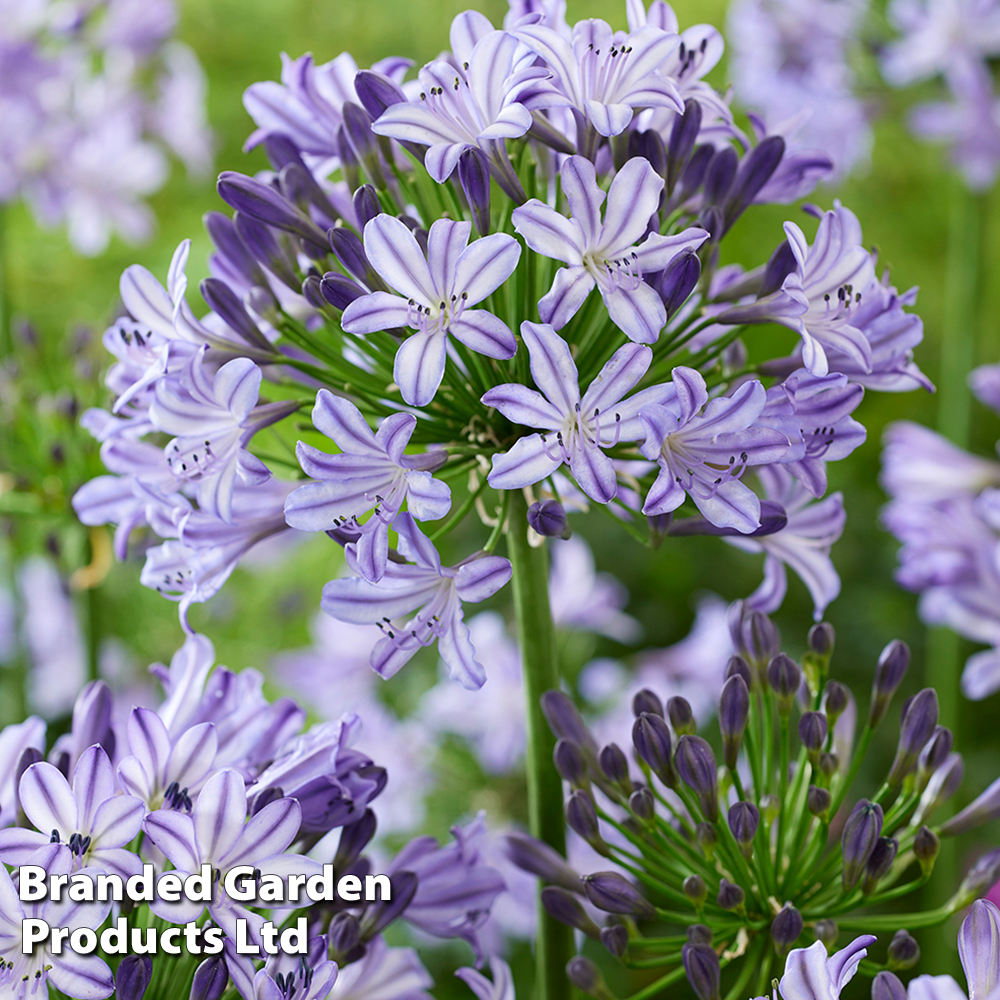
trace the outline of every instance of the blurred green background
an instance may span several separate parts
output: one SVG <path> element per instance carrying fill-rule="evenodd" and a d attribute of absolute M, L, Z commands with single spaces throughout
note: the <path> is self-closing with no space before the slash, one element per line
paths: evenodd
<path fill-rule="evenodd" d="M 178 170 L 151 203 L 160 225 L 151 244 L 133 248 L 116 241 L 104 256 L 89 261 L 73 254 L 62 231 L 40 231 L 22 205 L 7 210 L 4 236 L 14 337 L 15 378 L 0 385 L 0 469 L 5 475 L 0 511 L 4 517 L 3 554 L 8 570 L 30 551 L 51 551 L 67 577 L 93 558 L 88 533 L 73 521 L 68 499 L 83 482 L 101 471 L 95 445 L 75 425 L 75 415 L 87 406 L 110 402 L 99 377 L 108 360 L 98 336 L 116 313 L 118 276 L 129 263 L 140 262 L 162 278 L 179 240 L 194 240 L 188 272 L 192 290 L 205 274 L 209 243 L 200 223 L 203 212 L 222 207 L 211 179 L 195 183 Z M 251 173 L 267 165 L 260 150 L 246 156 L 240 147 L 253 125 L 241 106 L 242 91 L 254 81 L 278 77 L 282 50 L 293 57 L 310 50 L 320 63 L 348 49 L 362 67 L 389 54 L 405 54 L 419 65 L 446 47 L 450 19 L 466 6 L 459 0 L 388 0 L 382 3 L 311 0 L 183 0 L 179 36 L 195 49 L 209 76 L 209 116 L 218 141 L 216 168 Z M 868 442 L 849 459 L 830 466 L 830 488 L 844 490 L 849 519 L 844 537 L 833 552 L 844 590 L 826 614 L 839 634 L 834 670 L 864 693 L 879 651 L 890 638 L 903 637 L 915 651 L 907 694 L 920 686 L 926 634 L 915 615 L 916 599 L 893 584 L 896 544 L 878 525 L 878 512 L 885 499 L 877 483 L 881 433 L 887 421 L 903 418 L 934 424 L 937 404 L 932 394 L 918 392 L 901 395 L 870 393 L 856 415 L 868 428 Z M 898 288 L 920 285 L 918 307 L 927 335 L 916 359 L 933 380 L 941 351 L 946 233 L 956 186 L 939 151 L 914 142 L 897 116 L 879 122 L 871 167 L 833 190 L 821 189 L 809 199 L 827 208 L 835 196 L 854 210 Z M 670 540 L 656 553 L 638 551 L 613 525 L 594 514 L 577 523 L 595 550 L 599 569 L 616 574 L 631 591 L 630 612 L 642 621 L 650 646 L 679 640 L 690 627 L 696 594 L 711 589 L 729 600 L 747 595 L 759 582 L 762 562 L 710 539 Z M 266 665 L 277 651 L 305 645 L 322 586 L 339 564 L 339 550 L 322 535 L 299 546 L 291 559 L 252 572 L 240 570 L 210 605 L 193 609 L 191 622 L 215 641 L 219 661 L 236 668 Z M 76 596 L 93 642 L 119 636 L 139 666 L 168 658 L 183 640 L 174 605 L 138 585 L 139 559 L 112 567 L 100 585 Z M 962 702 L 957 743 L 967 762 L 966 795 L 990 782 L 1000 770 L 996 719 L 1000 695 L 980 704 Z M 1000 294 L 992 262 L 1000 259 L 997 192 L 981 201 L 985 229 L 979 328 L 962 332 L 976 341 L 976 364 L 1000 359 Z M 773 206 L 747 213 L 723 246 L 724 262 L 762 263 L 782 237 L 781 223 L 800 214 L 797 208 Z M 482 777 L 468 755 L 457 749 L 439 763 L 447 775 L 427 823 L 439 835 L 473 802 Z M 799 580 L 792 578 L 788 597 L 777 618 L 790 653 L 800 653 L 812 618 L 812 604 Z M 723 26 L 724 3 L 681 0 L 675 5 L 682 28 L 702 20 Z M 973 450 L 991 454 L 1000 429 L 995 415 L 973 403 Z M 434 680 L 434 665 L 429 661 L 401 675 L 391 701 L 401 705 Z M 569 18 L 602 16 L 624 26 L 624 3 L 570 2 Z M 496 791 L 505 808 L 516 817 L 524 807 L 517 782 Z M 953 926 L 934 946 L 933 932 L 920 939 L 939 956 L 954 941 Z M 487 0 L 478 6 L 497 24 L 507 8 L 503 0 Z M 12 699 L 0 706 L 4 723 L 18 717 L 21 708 Z M 980 847 L 999 842 L 997 825 L 980 832 Z M 604 639 L 592 651 L 612 656 L 622 650 Z M 451 987 L 444 960 L 437 972 L 442 992 Z M 882 734 L 884 755 L 891 754 L 894 726 Z M 717 85 L 726 82 L 724 65 L 711 77 Z"/>

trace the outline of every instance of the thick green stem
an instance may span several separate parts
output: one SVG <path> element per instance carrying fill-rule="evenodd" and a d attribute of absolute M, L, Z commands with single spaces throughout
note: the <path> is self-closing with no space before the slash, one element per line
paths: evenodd
<path fill-rule="evenodd" d="M 554 631 L 548 593 L 548 562 L 546 548 L 533 548 L 528 541 L 527 505 L 522 492 L 511 492 L 508 511 L 507 548 L 513 571 L 512 582 L 517 635 L 523 661 L 527 744 L 526 760 L 529 826 L 531 833 L 565 856 L 565 833 L 561 779 L 554 768 L 552 756 L 555 742 L 541 709 L 540 699 L 544 691 L 560 687 Z M 539 902 L 539 921 L 536 942 L 536 1000 L 564 1000 L 573 994 L 564 968 L 574 952 L 571 929 L 550 917 Z"/>

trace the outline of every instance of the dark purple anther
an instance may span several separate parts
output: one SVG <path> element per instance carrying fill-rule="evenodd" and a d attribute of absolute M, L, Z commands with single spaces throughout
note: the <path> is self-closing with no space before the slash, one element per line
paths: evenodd
<path fill-rule="evenodd" d="M 687 250 L 674 257 L 662 272 L 655 286 L 664 304 L 668 321 L 672 318 L 689 297 L 700 279 L 702 269 L 701 261 L 696 252 Z"/>
<path fill-rule="evenodd" d="M 377 819 L 375 813 L 370 809 L 366 809 L 363 815 L 355 822 L 342 828 L 336 853 L 333 862 L 335 871 L 342 872 L 353 866 L 374 836 L 377 828 Z"/>
<path fill-rule="evenodd" d="M 675 760 L 677 771 L 683 782 L 696 793 L 702 813 L 708 821 L 714 823 L 719 816 L 717 789 L 717 766 L 715 756 L 709 743 L 699 736 L 684 735 L 679 739 Z"/>
<path fill-rule="evenodd" d="M 913 967 L 920 959 L 920 949 L 916 940 L 904 929 L 900 929 L 894 935 L 887 949 L 887 964 L 891 970 L 904 971 Z"/>
<path fill-rule="evenodd" d="M 851 698 L 849 690 L 839 682 L 831 680 L 824 686 L 823 707 L 829 721 L 830 726 L 835 726 L 836 722 L 850 704 Z"/>
<path fill-rule="evenodd" d="M 871 1000 L 907 1000 L 907 989 L 893 972 L 881 971 L 873 979 L 871 991 Z"/>
<path fill-rule="evenodd" d="M 542 709 L 551 730 L 557 736 L 571 739 L 581 746 L 585 753 L 590 753 L 596 756 L 598 746 L 576 707 L 566 694 L 556 690 L 551 690 L 542 694 L 541 701 Z"/>
<path fill-rule="evenodd" d="M 866 799 L 861 799 L 856 805 L 847 820 L 843 830 L 841 844 L 843 862 L 842 879 L 845 890 L 852 890 L 859 882 L 880 835 L 884 818 L 881 806 Z"/>
<path fill-rule="evenodd" d="M 728 823 L 735 839 L 745 853 L 748 853 L 757 831 L 760 820 L 760 814 L 757 806 L 751 803 L 740 801 L 730 807 L 728 814 Z"/>
<path fill-rule="evenodd" d="M 691 902 L 696 910 L 700 911 L 707 897 L 707 887 L 703 879 L 698 875 L 691 875 L 686 878 L 682 884 L 682 889 L 685 895 Z"/>
<path fill-rule="evenodd" d="M 827 789 L 819 787 L 815 785 L 810 785 L 807 792 L 807 808 L 811 814 L 825 820 L 832 803 L 832 798 L 831 794 Z"/>
<path fill-rule="evenodd" d="M 748 686 L 740 674 L 734 674 L 724 684 L 720 698 L 718 716 L 723 745 L 723 759 L 726 766 L 731 770 L 735 768 L 747 723 L 750 700 Z"/>
<path fill-rule="evenodd" d="M 667 716 L 674 731 L 678 736 L 694 734 L 697 729 L 690 703 L 680 695 L 669 698 L 667 705 Z"/>
<path fill-rule="evenodd" d="M 766 673 L 768 684 L 776 694 L 779 713 L 786 715 L 790 712 L 802 680 L 802 671 L 798 664 L 784 653 L 779 653 L 771 659 L 768 664 Z"/>
<path fill-rule="evenodd" d="M 215 956 L 206 959 L 199 964 L 194 975 L 190 993 L 189 1000 L 220 1000 L 228 985 L 229 979 L 228 969 L 224 957 L 220 956 Z"/>
<path fill-rule="evenodd" d="M 786 277 L 797 268 L 797 260 L 788 241 L 784 239 L 773 252 L 766 265 L 758 294 L 762 297 L 769 295 L 781 288 Z"/>
<path fill-rule="evenodd" d="M 565 539 L 570 537 L 571 532 L 568 526 L 566 513 L 562 504 L 553 499 L 533 503 L 527 510 L 527 519 L 530 526 L 540 535 L 544 537 L 559 537 Z"/>
<path fill-rule="evenodd" d="M 472 212 L 473 222 L 480 236 L 486 236 L 491 230 L 491 215 L 490 211 L 491 193 L 491 177 L 487 161 L 479 149 L 470 147 L 460 155 L 458 165 L 458 175 L 461 186 Z"/>
<path fill-rule="evenodd" d="M 548 845 L 526 834 L 518 833 L 510 833 L 503 837 L 504 852 L 509 860 L 523 870 L 535 875 L 544 881 L 559 885 L 578 893 L 582 892 L 579 876 L 568 864 L 561 855 Z"/>
<path fill-rule="evenodd" d="M 600 929 L 600 940 L 611 954 L 619 959 L 623 959 L 627 952 L 629 936 L 627 927 L 621 924 L 614 924 Z"/>
<path fill-rule="evenodd" d="M 555 919 L 561 923 L 579 929 L 592 938 L 597 938 L 599 934 L 599 929 L 579 901 L 579 897 L 561 887 L 553 886 L 545 886 L 541 892 L 541 901 L 546 911 Z"/>
<path fill-rule="evenodd" d="M 201 282 L 200 289 L 203 298 L 209 306 L 232 330 L 238 334 L 250 345 L 272 354 L 273 349 L 245 308 L 242 302 L 227 284 L 218 278 L 208 277 Z"/>
<path fill-rule="evenodd" d="M 712 947 L 706 944 L 689 942 L 682 947 L 682 959 L 687 978 L 699 1000 L 720 1000 L 721 970 L 718 956 Z"/>
<path fill-rule="evenodd" d="M 335 915 L 330 923 L 329 934 L 329 942 L 332 953 L 341 958 L 347 955 L 357 947 L 361 939 L 361 925 L 359 919 L 354 914 L 347 912 L 340 912 Z"/>
<path fill-rule="evenodd" d="M 644 713 L 656 715 L 663 719 L 664 715 L 664 710 L 662 701 L 655 693 L 648 689 L 643 689 L 634 696 L 632 704 L 633 713 L 637 719 Z"/>
<path fill-rule="evenodd" d="M 683 114 L 675 117 L 666 149 L 667 181 L 667 193 L 671 193 L 677 178 L 691 154 L 701 127 L 703 112 L 699 102 L 690 98 L 685 101 Z"/>
<path fill-rule="evenodd" d="M 116 997 L 122 1000 L 142 1000 L 151 980 L 153 965 L 152 957 L 145 955 L 126 955 L 119 964 L 115 975 Z"/>
<path fill-rule="evenodd" d="M 722 877 L 720 884 L 720 888 L 717 897 L 717 903 L 723 909 L 729 911 L 736 911 L 743 907 L 745 902 L 745 892 L 740 886 L 733 883 Z"/>
<path fill-rule="evenodd" d="M 924 746 L 934 733 L 938 723 L 939 711 L 937 692 L 931 688 L 925 688 L 910 700 L 901 723 L 900 734 L 896 755 L 887 780 L 890 785 L 896 785 L 913 769 Z"/>
<path fill-rule="evenodd" d="M 882 835 L 877 841 L 866 865 L 862 885 L 862 890 L 865 895 L 870 895 L 877 887 L 879 882 L 889 873 L 898 851 L 898 840 Z"/>
<path fill-rule="evenodd" d="M 582 877 L 584 890 L 588 898 L 597 908 L 607 912 L 633 916 L 639 919 L 653 920 L 656 916 L 656 910 L 639 892 L 632 883 L 616 872 L 599 872 Z"/>
<path fill-rule="evenodd" d="M 804 928 L 804 922 L 801 914 L 792 904 L 786 904 L 773 920 L 771 927 L 771 936 L 779 957 L 783 957 L 788 952 L 798 939 Z"/>
<path fill-rule="evenodd" d="M 906 643 L 899 640 L 893 640 L 882 650 L 876 667 L 869 713 L 869 723 L 873 728 L 882 720 L 893 696 L 905 677 L 910 661 L 910 650 Z"/>
<path fill-rule="evenodd" d="M 739 171 L 731 188 L 725 210 L 726 227 L 727 231 L 751 203 L 776 170 L 784 154 L 785 148 L 784 139 L 777 134 L 763 139 L 743 158 Z"/>
<path fill-rule="evenodd" d="M 588 791 L 581 789 L 577 789 L 570 796 L 565 807 L 566 820 L 569 827 L 596 850 L 603 855 L 608 855 L 608 849 L 601 836 L 594 800 Z"/>
<path fill-rule="evenodd" d="M 672 749 L 671 735 L 665 721 L 660 714 L 643 713 L 634 723 L 632 733 L 633 743 L 638 758 L 647 765 L 660 780 L 669 787 L 675 787 L 677 782 L 671 759 Z"/>
<path fill-rule="evenodd" d="M 310 218 L 271 187 L 251 178 L 233 171 L 224 171 L 219 177 L 217 184 L 218 194 L 236 211 L 249 216 L 264 224 L 293 233 L 324 251 L 327 245 L 325 234 Z"/>
<path fill-rule="evenodd" d="M 653 817 L 655 813 L 655 801 L 652 793 L 647 787 L 642 787 L 631 794 L 629 798 L 629 807 L 633 814 L 639 819 L 646 822 L 650 821 Z"/>
<path fill-rule="evenodd" d="M 573 740 L 561 739 L 557 741 L 553 754 L 553 758 L 556 769 L 562 778 L 570 783 L 574 787 L 587 787 L 587 765 L 580 747 Z"/>
<path fill-rule="evenodd" d="M 362 231 L 368 222 L 384 212 L 374 187 L 369 184 L 362 184 L 354 193 L 352 201 L 354 211 L 358 224 Z"/>

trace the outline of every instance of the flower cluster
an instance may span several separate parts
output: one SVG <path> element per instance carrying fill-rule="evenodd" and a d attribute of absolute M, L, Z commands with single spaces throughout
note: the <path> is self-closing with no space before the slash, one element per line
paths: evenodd
<path fill-rule="evenodd" d="M 131 241 L 147 238 L 152 228 L 152 214 L 141 200 L 163 185 L 168 170 L 167 151 L 180 158 L 191 173 L 206 174 L 212 167 L 212 139 L 205 120 L 205 75 L 191 48 L 171 38 L 178 15 L 173 0 L 72 2 L 8 0 L 0 6 L 0 116 L 5 124 L 0 146 L 0 204 L 23 197 L 43 225 L 66 224 L 73 247 L 85 254 L 101 253 L 114 232 Z"/>
<path fill-rule="evenodd" d="M 1000 876 L 1000 849 L 979 858 L 949 900 L 937 909 L 914 913 L 872 914 L 870 908 L 912 893 L 930 878 L 942 837 L 956 836 L 1000 815 L 1000 779 L 951 820 L 935 825 L 932 814 L 959 789 L 964 768 L 950 730 L 939 725 L 936 691 L 925 688 L 904 704 L 896 753 L 877 791 L 854 802 L 838 837 L 828 844 L 831 824 L 849 795 L 874 735 L 909 667 L 909 649 L 897 640 L 886 646 L 876 667 L 867 716 L 858 733 L 858 705 L 846 686 L 828 677 L 835 637 L 828 623 L 813 626 L 802 665 L 780 651 L 780 635 L 766 615 L 735 604 L 729 619 L 735 649 L 716 705 L 722 757 L 698 731 L 689 702 L 677 695 L 664 702 L 654 690 L 643 689 L 632 698 L 632 763 L 617 743 L 599 744 L 566 693 L 549 691 L 542 706 L 557 738 L 554 761 L 571 792 L 565 806 L 566 824 L 614 867 L 581 876 L 549 847 L 521 834 L 507 838 L 511 859 L 546 882 L 542 901 L 550 915 L 600 942 L 629 968 L 661 969 L 662 977 L 635 996 L 650 996 L 686 975 L 701 1000 L 718 1000 L 722 975 L 733 976 L 726 995 L 766 994 L 774 965 L 804 938 L 815 943 L 790 955 L 782 987 L 783 997 L 836 996 L 876 938 L 862 937 L 827 961 L 827 952 L 843 930 L 875 931 L 934 926 L 984 894 Z M 906 931 L 899 930 L 889 947 L 889 969 L 915 965 L 920 950 Z M 595 983 L 596 970 L 577 961 L 568 971 L 575 985 L 597 996 L 607 996 Z M 796 977 L 811 985 L 811 990 L 785 992 Z M 830 969 L 830 992 L 823 992 L 824 968 Z"/>
<path fill-rule="evenodd" d="M 819 617 L 840 586 L 828 552 L 845 524 L 841 495 L 827 495 L 826 462 L 846 457 L 865 437 L 853 415 L 867 388 L 896 392 L 928 384 L 911 358 L 922 327 L 865 247 L 856 216 L 839 204 L 819 216 L 813 239 L 791 220 L 771 257 L 751 269 L 718 265 L 719 243 L 752 204 L 799 199 L 827 168 L 759 124 L 751 141 L 735 127 L 726 101 L 702 80 L 721 55 L 721 37 L 704 24 L 680 33 L 670 8 L 658 0 L 647 10 L 629 3 L 627 32 L 593 19 L 570 27 L 556 14 L 513 8 L 501 30 L 473 11 L 451 24 L 451 51 L 405 80 L 408 63 L 394 58 L 360 71 L 347 54 L 321 66 L 308 57 L 286 62 L 281 81 L 254 84 L 244 98 L 273 168 L 253 178 L 227 171 L 217 187 L 235 214 L 209 213 L 205 222 L 216 249 L 201 292 L 211 311 L 199 318 L 185 298 L 187 241 L 176 252 L 165 287 L 139 265 L 125 271 L 120 289 L 127 313 L 108 330 L 114 411 L 86 413 L 109 472 L 79 490 L 73 505 L 86 525 L 116 523 L 119 556 L 136 527 L 148 527 L 164 541 L 147 552 L 142 581 L 187 608 L 213 596 L 251 545 L 286 530 L 326 533 L 344 546 L 351 576 L 328 583 L 321 606 L 336 619 L 371 627 L 371 667 L 388 678 L 422 648 L 436 642 L 452 676 L 471 689 L 486 679 L 464 622 L 463 604 L 486 600 L 507 582 L 512 569 L 494 550 L 505 531 L 526 529 L 521 493 L 526 494 L 533 541 L 567 532 L 566 510 L 602 504 L 622 528 L 652 546 L 669 534 L 710 533 L 765 556 L 765 582 L 750 600 L 768 612 L 781 604 L 789 565 L 807 582 Z M 482 547 L 448 567 L 434 544 L 473 511 L 491 531 Z M 787 357 L 754 359 L 754 330 L 775 322 L 793 333 Z M 293 446 L 291 417 L 311 407 L 310 438 Z M 272 476 L 272 467 L 289 469 L 299 482 Z"/>
<path fill-rule="evenodd" d="M 162 891 L 147 905 L 160 921 L 217 929 L 225 938 L 224 952 L 195 968 L 198 958 L 166 960 L 190 964 L 183 975 L 213 979 L 219 997 L 229 978 L 244 999 L 253 1000 L 305 986 L 311 1000 L 367 996 L 377 983 L 387 997 L 424 997 L 430 979 L 413 950 L 386 946 L 381 933 L 397 918 L 437 937 L 466 939 L 481 958 L 477 933 L 504 884 L 500 873 L 483 860 L 484 817 L 453 830 L 455 843 L 444 847 L 428 836 L 412 840 L 386 866 L 390 889 L 383 900 L 284 903 L 278 922 L 306 916 L 311 940 L 309 959 L 272 958 L 264 966 L 232 947 L 238 920 L 246 922 L 246 939 L 260 946 L 268 896 L 248 904 L 225 891 L 225 874 L 240 864 L 250 866 L 256 877 L 320 874 L 323 862 L 332 861 L 337 875 L 367 876 L 373 866 L 364 853 L 376 830 L 376 804 L 386 784 L 386 771 L 356 749 L 362 723 L 355 712 L 303 729 L 306 712 L 289 698 L 267 701 L 258 671 L 214 667 L 214 649 L 203 635 L 190 635 L 168 666 L 153 666 L 166 696 L 156 708 L 129 707 L 101 682 L 90 683 L 76 699 L 70 731 L 56 739 L 46 756 L 46 725 L 35 716 L 0 733 L 0 862 L 13 866 L 36 864 L 52 874 L 139 876 L 145 863 L 186 876 L 210 865 L 218 879 L 209 902 L 193 902 Z M 3 977 L 14 989 L 48 983 L 69 997 L 95 999 L 111 995 L 116 983 L 103 957 L 37 946 L 33 954 L 21 955 L 20 920 L 35 916 L 54 926 L 101 929 L 112 904 L 49 899 L 28 905 L 19 901 L 6 868 L 0 865 L 0 890 L 4 897 L 2 947 Z M 131 929 L 149 926 L 146 903 L 123 913 Z M 123 996 L 140 1000 L 149 980 L 149 971 L 141 988 L 125 986 Z"/>
<path fill-rule="evenodd" d="M 882 484 L 892 498 L 882 514 L 883 523 L 902 544 L 896 578 L 901 585 L 920 594 L 919 614 L 927 624 L 948 626 L 966 638 L 993 646 L 968 658 L 962 680 L 962 688 L 968 698 L 982 699 L 1000 690 L 1000 574 L 995 557 L 1000 541 L 1000 463 L 968 453 L 935 432 L 915 423 L 901 421 L 889 426 L 884 442 Z M 1000 413 L 1000 365 L 987 365 L 972 371 L 969 380 L 973 393 L 985 405 Z"/>

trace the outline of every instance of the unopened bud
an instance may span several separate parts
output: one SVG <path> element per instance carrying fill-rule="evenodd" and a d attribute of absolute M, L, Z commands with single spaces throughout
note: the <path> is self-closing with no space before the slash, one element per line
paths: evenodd
<path fill-rule="evenodd" d="M 851 698 L 849 688 L 837 681 L 829 681 L 824 689 L 823 707 L 831 727 L 835 726 L 836 722 L 850 704 Z"/>
<path fill-rule="evenodd" d="M 986 822 L 1000 817 L 1000 778 L 998 778 L 968 806 L 943 825 L 941 829 L 942 836 L 951 836 L 964 833 Z"/>
<path fill-rule="evenodd" d="M 743 802 L 737 802 L 729 809 L 728 818 L 729 825 L 734 837 L 744 854 L 748 857 L 752 854 L 752 844 L 759 825 L 760 815 L 758 808 L 751 803 Z"/>
<path fill-rule="evenodd" d="M 821 788 L 815 785 L 810 785 L 807 792 L 807 805 L 809 812 L 813 815 L 825 820 L 832 803 L 832 798 L 831 794 L 827 789 Z"/>
<path fill-rule="evenodd" d="M 643 689 L 634 696 L 632 704 L 634 716 L 638 719 L 644 712 L 664 719 L 664 708 L 661 700 L 655 693 L 648 689 Z"/>
<path fill-rule="evenodd" d="M 871 991 L 871 1000 L 907 1000 L 907 992 L 906 988 L 894 973 L 886 971 L 881 971 L 874 978 Z"/>
<path fill-rule="evenodd" d="M 336 914 L 332 919 L 329 930 L 329 941 L 332 952 L 341 959 L 349 954 L 357 947 L 361 940 L 361 925 L 358 917 L 351 913 L 345 911 Z"/>
<path fill-rule="evenodd" d="M 874 728 L 884 717 L 893 696 L 905 677 L 910 661 L 910 651 L 908 646 L 900 640 L 893 640 L 882 650 L 876 667 L 869 713 L 869 724 Z"/>
<path fill-rule="evenodd" d="M 804 921 L 799 911 L 790 904 L 786 904 L 773 920 L 771 927 L 771 935 L 776 951 L 781 958 L 788 952 L 798 939 L 804 928 Z"/>
<path fill-rule="evenodd" d="M 821 774 L 828 779 L 833 777 L 837 772 L 840 766 L 840 761 L 839 756 L 833 751 L 822 753 L 819 758 L 819 769 Z"/>
<path fill-rule="evenodd" d="M 544 881 L 560 885 L 574 892 L 582 892 L 578 874 L 571 868 L 563 857 L 549 845 L 526 834 L 516 832 L 507 834 L 502 838 L 504 851 L 507 857 L 516 867 L 535 875 Z"/>
<path fill-rule="evenodd" d="M 682 697 L 676 696 L 669 699 L 667 705 L 668 717 L 671 725 L 678 736 L 695 733 L 697 728 L 689 702 Z"/>
<path fill-rule="evenodd" d="M 633 916 L 639 919 L 650 920 L 656 918 L 656 910 L 639 892 L 632 883 L 616 872 L 598 872 L 582 878 L 585 893 L 593 905 L 606 912 Z"/>
<path fill-rule="evenodd" d="M 828 731 L 828 720 L 823 712 L 806 712 L 800 717 L 798 729 L 800 740 L 808 753 L 810 761 L 814 767 L 818 766 L 819 756 L 826 742 Z"/>
<path fill-rule="evenodd" d="M 675 765 L 682 781 L 696 793 L 701 810 L 707 820 L 713 823 L 718 819 L 717 770 L 716 760 L 710 744 L 699 736 L 685 735 L 680 738 L 675 757 Z"/>
<path fill-rule="evenodd" d="M 927 786 L 921 796 L 913 821 L 915 823 L 923 822 L 933 812 L 951 798 L 960 786 L 964 776 L 964 763 L 960 753 L 952 752 L 944 763 L 930 778 Z M 963 813 L 959 813 L 951 822 L 958 819 Z"/>
<path fill-rule="evenodd" d="M 887 780 L 890 785 L 897 785 L 914 767 L 921 751 L 934 732 L 938 722 L 939 712 L 937 693 L 933 688 L 925 688 L 912 698 L 909 702 L 901 723 L 900 735 L 895 758 Z"/>
<path fill-rule="evenodd" d="M 602 771 L 609 781 L 618 787 L 627 795 L 631 793 L 632 783 L 629 775 L 627 757 L 617 744 L 611 743 L 601 749 L 599 756 L 599 763 Z"/>
<path fill-rule="evenodd" d="M 119 964 L 115 975 L 116 997 L 122 1000 L 142 1000 L 151 980 L 153 968 L 153 959 L 147 955 L 127 955 Z"/>
<path fill-rule="evenodd" d="M 649 822 L 655 816 L 655 801 L 652 792 L 646 787 L 642 787 L 633 792 L 629 799 L 629 808 L 636 818 L 644 822 Z"/>
<path fill-rule="evenodd" d="M 894 936 L 888 947 L 888 959 L 887 964 L 890 970 L 897 971 L 902 971 L 912 968 L 920 959 L 920 949 L 918 943 L 905 929 L 900 929 Z"/>
<path fill-rule="evenodd" d="M 752 685 L 752 672 L 748 664 L 742 657 L 733 655 L 728 662 L 724 677 L 727 681 L 734 676 L 741 676 L 748 688 Z"/>
<path fill-rule="evenodd" d="M 713 934 L 710 928 L 702 924 L 693 924 L 688 926 L 687 931 L 688 942 L 692 944 L 701 944 L 712 945 Z"/>
<path fill-rule="evenodd" d="M 724 762 L 728 768 L 733 769 L 736 765 L 740 748 L 747 723 L 750 701 L 748 685 L 740 673 L 734 673 L 724 684 L 720 697 L 718 718 L 722 737 Z"/>
<path fill-rule="evenodd" d="M 710 945 L 702 944 L 693 944 L 689 942 L 682 947 L 682 959 L 687 978 L 699 1000 L 720 1000 L 721 967 L 718 956 Z"/>
<path fill-rule="evenodd" d="M 627 952 L 629 937 L 628 929 L 622 924 L 614 924 L 600 929 L 600 940 L 611 954 L 619 959 L 623 959 Z"/>
<path fill-rule="evenodd" d="M 704 853 L 710 860 L 713 856 L 718 843 L 718 834 L 715 827 L 712 823 L 702 822 L 697 824 L 695 831 L 695 838 Z"/>
<path fill-rule="evenodd" d="M 537 534 L 546 537 L 553 537 L 568 538 L 571 533 L 568 527 L 566 512 L 562 505 L 556 500 L 550 499 L 534 503 L 529 508 L 527 514 L 528 523 Z"/>
<path fill-rule="evenodd" d="M 576 955 L 568 962 L 566 968 L 567 977 L 572 985 L 586 994 L 605 1000 L 610 995 L 601 972 L 593 961 L 581 955 Z"/>
<path fill-rule="evenodd" d="M 586 752 L 597 753 L 597 746 L 590 731 L 572 700 L 563 691 L 551 690 L 544 693 L 541 698 L 542 709 L 551 730 L 555 736 L 573 740 Z"/>
<path fill-rule="evenodd" d="M 784 653 L 779 653 L 769 661 L 766 674 L 768 683 L 776 695 L 779 713 L 786 715 L 790 713 L 796 695 L 801 684 L 802 672 L 798 664 Z"/>
<path fill-rule="evenodd" d="M 843 831 L 841 844 L 843 861 L 842 877 L 845 890 L 853 890 L 860 880 L 868 861 L 881 833 L 883 821 L 883 811 L 881 806 L 863 798 L 857 803 L 846 822 Z"/>
<path fill-rule="evenodd" d="M 832 654 L 835 642 L 835 631 L 832 625 L 826 622 L 821 622 L 811 627 L 808 634 L 808 643 L 810 651 L 816 655 L 829 658 Z"/>
<path fill-rule="evenodd" d="M 592 796 L 587 790 L 577 789 L 570 796 L 566 804 L 565 811 L 567 825 L 593 848 L 606 857 L 609 853 L 609 849 L 601 836 L 595 804 Z"/>
<path fill-rule="evenodd" d="M 682 889 L 686 897 L 690 900 L 697 911 L 700 911 L 707 897 L 707 888 L 703 879 L 697 875 L 691 875 L 686 878 L 682 884 Z"/>
<path fill-rule="evenodd" d="M 672 744 L 669 729 L 662 715 L 644 712 L 635 721 L 632 732 L 633 744 L 637 755 L 667 787 L 676 787 L 677 780 L 672 761 Z"/>
<path fill-rule="evenodd" d="M 938 725 L 934 733 L 924 746 L 918 756 L 916 777 L 914 789 L 919 793 L 923 791 L 935 771 L 946 761 L 952 750 L 953 744 L 953 735 L 951 730 Z"/>
<path fill-rule="evenodd" d="M 969 904 L 975 899 L 982 897 L 1000 880 L 1000 847 L 988 852 L 978 859 L 966 875 L 961 884 L 958 891 L 948 904 L 953 912 Z"/>
<path fill-rule="evenodd" d="M 599 938 L 600 930 L 580 903 L 578 896 L 558 886 L 545 886 L 541 892 L 541 901 L 547 913 L 559 922 L 580 930 L 592 938 Z"/>
<path fill-rule="evenodd" d="M 813 931 L 816 936 L 826 947 L 828 951 L 832 950 L 838 939 L 840 933 L 838 924 L 835 920 L 828 918 L 824 918 L 816 921 L 812 926 Z"/>
<path fill-rule="evenodd" d="M 733 883 L 722 877 L 719 891 L 717 897 L 717 903 L 723 909 L 729 911 L 739 911 L 744 907 L 745 899 L 745 892 L 740 886 Z"/>
<path fill-rule="evenodd" d="M 220 1000 L 229 983 L 229 975 L 225 959 L 221 956 L 216 956 L 206 959 L 199 964 L 195 972 L 188 1000 Z"/>
<path fill-rule="evenodd" d="M 898 849 L 898 841 L 891 837 L 881 836 L 877 841 L 866 865 L 862 886 L 862 890 L 865 895 L 870 895 L 876 888 L 880 880 L 888 874 L 895 859 Z"/>
<path fill-rule="evenodd" d="M 923 875 L 926 879 L 931 873 L 940 850 L 940 838 L 930 829 L 926 826 L 921 826 L 914 837 L 913 851 L 920 865 Z"/>
<path fill-rule="evenodd" d="M 553 758 L 556 769 L 560 776 L 574 787 L 587 787 L 588 783 L 587 765 L 582 752 L 578 744 L 571 740 L 563 738 L 558 740 L 553 752 Z"/>

